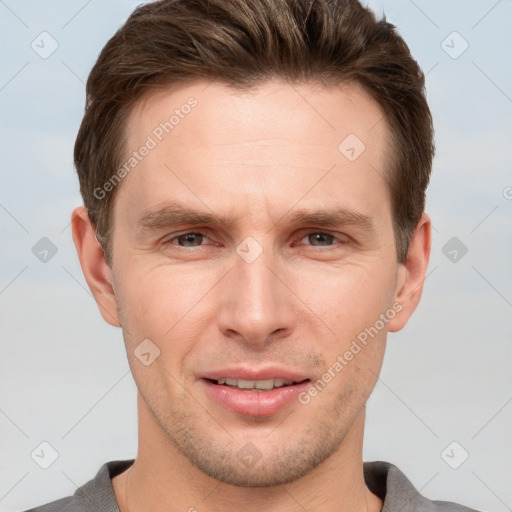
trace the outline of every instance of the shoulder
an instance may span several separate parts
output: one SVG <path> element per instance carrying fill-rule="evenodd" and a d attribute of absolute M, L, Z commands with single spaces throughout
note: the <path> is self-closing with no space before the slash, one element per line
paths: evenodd
<path fill-rule="evenodd" d="M 81 509 L 76 508 L 76 503 L 73 505 L 74 497 L 72 496 L 66 497 L 26 511 L 24 512 L 74 512 Z"/>
<path fill-rule="evenodd" d="M 364 476 L 366 484 L 371 491 L 382 499 L 384 503 L 382 512 L 389 512 L 397 510 L 401 510 L 401 512 L 479 512 L 461 504 L 444 501 L 432 501 L 420 493 L 398 467 L 388 462 L 380 461 L 364 462 Z"/>
<path fill-rule="evenodd" d="M 119 508 L 115 498 L 111 482 L 113 477 L 127 469 L 135 460 L 127 460 L 111 461 L 106 463 L 100 468 L 95 477 L 77 489 L 74 494 L 26 511 L 27 512 L 119 512 Z"/>

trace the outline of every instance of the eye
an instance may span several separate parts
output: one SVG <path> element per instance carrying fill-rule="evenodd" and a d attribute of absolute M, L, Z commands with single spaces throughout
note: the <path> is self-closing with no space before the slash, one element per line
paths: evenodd
<path fill-rule="evenodd" d="M 198 232 L 187 232 L 175 236 L 171 238 L 164 242 L 165 245 L 176 245 L 172 243 L 175 239 L 178 241 L 177 245 L 181 247 L 197 247 L 203 244 L 200 243 L 208 236 L 204 233 Z"/>
<path fill-rule="evenodd" d="M 321 232 L 311 232 L 302 237 L 301 241 L 307 239 L 310 245 L 314 247 L 329 247 L 333 246 L 336 240 L 343 244 L 349 241 L 347 237 L 343 238 L 339 238 L 329 233 Z"/>
<path fill-rule="evenodd" d="M 164 242 L 164 245 L 175 246 L 186 248 L 191 248 L 200 247 L 206 239 L 208 241 L 208 236 L 205 232 L 187 232 L 176 235 L 170 238 Z M 306 245 L 309 245 L 315 247 L 331 247 L 337 245 L 333 242 L 337 241 L 341 244 L 346 243 L 350 240 L 346 236 L 338 237 L 332 234 L 324 232 L 309 232 L 299 240 L 302 242 L 307 239 Z"/>

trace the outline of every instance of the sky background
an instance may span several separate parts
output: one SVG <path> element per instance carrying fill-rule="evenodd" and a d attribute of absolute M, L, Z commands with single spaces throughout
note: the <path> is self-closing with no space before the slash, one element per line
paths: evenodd
<path fill-rule="evenodd" d="M 371 0 L 369 5 L 396 25 L 427 76 L 427 92 L 435 123 L 437 152 L 426 206 L 434 225 L 432 254 L 422 302 L 404 331 L 390 335 L 382 373 L 368 404 L 364 460 L 387 460 L 397 465 L 423 494 L 431 498 L 461 502 L 476 509 L 501 512 L 512 510 L 512 344 L 510 322 L 512 311 L 512 30 L 512 0 Z M 73 145 L 84 107 L 84 82 L 102 47 L 141 1 L 97 0 L 0 0 L 0 240 L 1 246 L 0 285 L 0 511 L 19 511 L 68 495 L 94 476 L 103 462 L 136 456 L 136 388 L 129 371 L 121 331 L 104 323 L 85 282 L 73 246 L 69 224 L 72 208 L 82 203 L 72 160 Z M 57 252 L 44 263 L 32 252 L 45 236 Z M 42 448 L 49 458 L 37 464 L 31 454 Z M 39 466 L 51 462 L 52 449 L 59 455 L 47 470 Z"/>

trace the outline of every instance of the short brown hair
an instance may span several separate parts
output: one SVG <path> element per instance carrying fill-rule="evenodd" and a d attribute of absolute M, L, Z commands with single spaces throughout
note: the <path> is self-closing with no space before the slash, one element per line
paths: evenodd
<path fill-rule="evenodd" d="M 411 236 L 425 208 L 425 193 L 429 180 L 434 152 L 432 119 L 424 92 L 424 76 L 405 43 L 385 17 L 377 21 L 375 14 L 354 0 L 160 0 L 137 8 L 104 47 L 88 78 L 86 90 L 86 110 L 75 142 L 74 159 L 80 182 L 80 191 L 108 263 L 112 264 L 112 228 L 111 215 L 116 186 L 101 198 L 94 191 L 108 181 L 123 160 L 126 119 L 135 102 L 152 88 L 185 84 L 198 80 L 215 80 L 239 90 L 247 90 L 274 78 L 296 83 L 313 81 L 327 85 L 354 82 L 360 83 L 384 111 L 392 136 L 392 148 L 387 179 L 391 191 L 395 238 L 398 262 L 405 261 Z"/>

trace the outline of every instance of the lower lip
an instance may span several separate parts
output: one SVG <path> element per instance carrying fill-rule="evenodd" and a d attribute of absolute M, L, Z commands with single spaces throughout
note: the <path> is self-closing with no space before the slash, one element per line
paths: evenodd
<path fill-rule="evenodd" d="M 281 410 L 291 403 L 298 400 L 298 395 L 307 388 L 309 381 L 270 390 L 262 390 L 258 391 L 250 390 L 244 390 L 231 386 L 215 384 L 208 380 L 202 378 L 207 395 L 222 406 L 239 414 L 251 416 L 269 416 Z"/>

